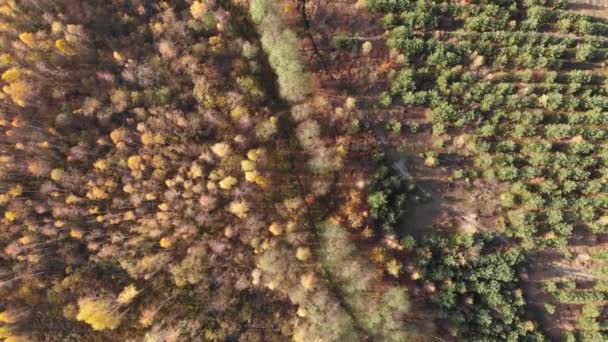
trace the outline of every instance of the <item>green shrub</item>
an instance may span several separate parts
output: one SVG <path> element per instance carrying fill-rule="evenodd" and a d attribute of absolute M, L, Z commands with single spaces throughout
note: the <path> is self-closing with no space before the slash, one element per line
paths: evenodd
<path fill-rule="evenodd" d="M 417 262 L 425 281 L 430 281 L 437 285 L 438 291 L 432 295 L 432 300 L 458 327 L 458 338 L 465 340 L 494 341 L 513 341 L 527 339 L 540 339 L 542 335 L 524 319 L 525 302 L 517 274 L 523 265 L 523 255 L 515 248 L 505 249 L 497 240 L 488 234 L 464 235 L 428 236 L 419 244 Z"/>
<path fill-rule="evenodd" d="M 380 166 L 370 182 L 368 193 L 367 202 L 370 207 L 371 215 L 381 229 L 386 232 L 393 232 L 397 224 L 403 217 L 407 213 L 408 200 L 414 200 L 418 197 L 415 193 L 416 189 L 415 185 L 408 183 L 402 176 L 392 169 L 385 166 Z"/>

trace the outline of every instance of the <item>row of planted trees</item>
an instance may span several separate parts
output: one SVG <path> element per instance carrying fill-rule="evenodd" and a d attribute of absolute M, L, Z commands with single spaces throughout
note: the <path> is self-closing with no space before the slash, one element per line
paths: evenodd
<path fill-rule="evenodd" d="M 471 306 L 472 321 L 458 317 L 459 332 L 470 338 L 509 339 L 495 336 L 504 322 L 524 322 L 520 274 L 518 265 L 524 265 L 527 251 L 566 247 L 579 233 L 595 235 L 598 241 L 606 231 L 606 139 L 604 113 L 608 99 L 603 72 L 605 58 L 605 21 L 566 12 L 565 2 L 525 1 L 520 4 L 491 1 L 464 5 L 436 2 L 368 0 L 369 8 L 384 15 L 381 23 L 388 31 L 387 45 L 392 51 L 393 57 L 402 67 L 389 73 L 391 86 L 379 99 L 382 106 L 402 105 L 411 108 L 429 107 L 435 135 L 446 140 L 454 139 L 463 154 L 472 159 L 475 168 L 468 174 L 502 182 L 507 186 L 500 196 L 500 210 L 497 231 L 512 240 L 514 246 L 504 247 L 504 254 L 513 253 L 513 260 L 506 262 L 502 274 L 512 274 L 507 286 L 519 298 L 500 303 L 500 308 L 487 311 L 485 305 L 504 301 L 495 294 L 486 294 L 492 303 L 469 296 L 461 300 L 445 289 L 451 289 L 459 295 L 473 289 L 485 291 L 483 285 L 458 283 L 453 268 L 472 257 L 474 266 L 466 267 L 466 278 L 480 279 L 476 272 L 483 270 L 485 276 L 503 267 L 478 264 L 479 256 L 458 254 L 458 246 L 439 239 L 440 251 L 445 257 L 426 270 L 449 285 L 436 293 L 438 305 L 452 314 L 465 304 Z M 604 294 L 600 291 L 565 291 L 557 293 L 556 302 L 566 305 L 574 303 L 604 303 Z M 573 332 L 572 336 L 601 339 L 601 329 L 590 329 L 590 322 L 598 316 L 596 308 L 581 314 L 580 333 Z M 504 330 L 527 335 L 537 325 L 527 322 L 517 328 L 509 327 Z M 469 243 L 470 255 L 486 249 L 487 242 L 475 240 Z M 496 313 L 507 321 L 497 322 L 488 312 Z M 496 281 L 491 288 L 499 288 Z"/>

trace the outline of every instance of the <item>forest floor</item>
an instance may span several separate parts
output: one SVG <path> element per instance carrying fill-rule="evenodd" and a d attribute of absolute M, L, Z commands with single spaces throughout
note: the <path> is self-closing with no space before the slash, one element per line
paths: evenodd
<path fill-rule="evenodd" d="M 581 14 L 586 15 L 602 18 L 608 18 L 608 4 L 600 6 L 600 5 L 585 4 L 579 3 L 572 3 L 570 9 L 573 12 Z"/>

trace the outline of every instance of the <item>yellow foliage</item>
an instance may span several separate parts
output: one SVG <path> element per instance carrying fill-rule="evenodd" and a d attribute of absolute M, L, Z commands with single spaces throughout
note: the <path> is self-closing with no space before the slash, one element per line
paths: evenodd
<path fill-rule="evenodd" d="M 242 171 L 247 172 L 256 170 L 255 169 L 256 165 L 253 161 L 249 160 L 245 160 L 241 161 L 241 167 Z"/>
<path fill-rule="evenodd" d="M 4 54 L 0 54 L 0 67 L 5 67 L 9 65 L 14 64 L 14 60 L 12 56 L 11 55 L 7 53 L 2 53 Z"/>
<path fill-rule="evenodd" d="M 241 105 L 239 105 L 232 110 L 230 114 L 232 119 L 236 121 L 240 119 L 242 117 L 247 114 L 247 108 Z"/>
<path fill-rule="evenodd" d="M 174 242 L 173 239 L 165 237 L 164 237 L 160 239 L 159 244 L 161 248 L 165 248 L 166 249 L 171 248 Z"/>
<path fill-rule="evenodd" d="M 288 221 L 286 227 L 286 231 L 289 233 L 295 232 L 297 230 L 298 226 L 296 222 L 292 221 Z"/>
<path fill-rule="evenodd" d="M 10 83 L 14 82 L 18 80 L 22 77 L 22 72 L 19 68 L 15 67 L 11 67 L 2 74 L 2 79 L 7 82 Z"/>
<path fill-rule="evenodd" d="M 207 12 L 207 5 L 200 1 L 194 1 L 190 8 L 190 12 L 193 18 L 200 20 L 202 20 Z"/>
<path fill-rule="evenodd" d="M 281 7 L 281 11 L 282 15 L 289 15 L 293 13 L 295 9 L 293 5 L 289 3 L 283 3 Z"/>
<path fill-rule="evenodd" d="M 23 189 L 22 185 L 18 184 L 17 185 L 10 187 L 8 193 L 11 196 L 15 198 L 21 196 L 23 193 Z"/>
<path fill-rule="evenodd" d="M 17 292 L 20 297 L 25 298 L 31 298 L 33 295 L 33 284 L 28 282 L 29 283 L 23 284 L 23 285 L 19 287 L 18 292 Z M 2 336 L 1 332 L 0 334 L 0 338 Z"/>
<path fill-rule="evenodd" d="M 543 237 L 544 240 L 552 240 L 557 238 L 556 234 L 554 233 L 556 232 L 549 231 L 551 232 L 547 232 Z"/>
<path fill-rule="evenodd" d="M 128 158 L 127 162 L 127 166 L 133 171 L 141 171 L 145 168 L 142 162 L 143 161 L 141 157 L 136 155 Z"/>
<path fill-rule="evenodd" d="M 144 145 L 161 144 L 165 142 L 165 138 L 160 134 L 155 134 L 148 132 L 142 133 L 141 140 Z"/>
<path fill-rule="evenodd" d="M 425 158 L 424 163 L 427 167 L 434 167 L 438 166 L 439 163 L 437 158 L 432 156 L 429 156 Z"/>
<path fill-rule="evenodd" d="M 124 220 L 131 221 L 136 219 L 135 215 L 133 211 L 127 211 L 124 215 Z"/>
<path fill-rule="evenodd" d="M 33 237 L 30 235 L 26 235 L 22 237 L 18 240 L 22 245 L 25 245 L 29 244 L 33 242 Z"/>
<path fill-rule="evenodd" d="M 395 277 L 399 277 L 402 268 L 402 264 L 398 261 L 395 259 L 390 260 L 386 265 L 387 272 L 391 275 Z"/>
<path fill-rule="evenodd" d="M 222 44 L 222 37 L 218 35 L 210 37 L 209 36 L 208 42 L 212 47 L 221 48 Z"/>
<path fill-rule="evenodd" d="M 121 316 L 116 311 L 116 305 L 111 300 L 105 299 L 82 298 L 78 301 L 79 311 L 77 316 L 77 320 L 86 322 L 95 330 L 116 329 L 119 325 Z"/>
<path fill-rule="evenodd" d="M 13 324 L 17 322 L 17 318 L 14 313 L 7 310 L 7 311 L 0 312 L 0 322 L 11 324 Z"/>
<path fill-rule="evenodd" d="M 11 83 L 7 86 L 3 87 L 3 92 L 10 96 L 13 102 L 22 107 L 24 107 L 27 99 L 33 91 L 31 85 L 25 81 L 20 80 Z"/>
<path fill-rule="evenodd" d="M 266 188 L 268 185 L 268 181 L 266 177 L 259 175 L 255 177 L 254 182 L 259 186 L 263 188 Z"/>
<path fill-rule="evenodd" d="M 292 198 L 287 198 L 283 200 L 283 204 L 288 211 L 294 212 L 300 209 L 304 203 L 300 197 L 290 197 Z"/>
<path fill-rule="evenodd" d="M 59 51 L 65 55 L 71 56 L 75 54 L 75 51 L 65 39 L 59 39 L 55 41 L 55 46 Z"/>
<path fill-rule="evenodd" d="M 113 54 L 113 58 L 117 61 L 123 61 L 123 57 L 118 51 L 114 51 Z"/>
<path fill-rule="evenodd" d="M 77 229 L 71 229 L 70 234 L 71 237 L 75 239 L 81 239 L 83 236 L 83 232 L 81 230 Z"/>
<path fill-rule="evenodd" d="M 382 263 L 385 261 L 386 257 L 386 252 L 385 248 L 381 247 L 374 247 L 371 252 L 371 259 L 376 262 L 378 263 Z"/>
<path fill-rule="evenodd" d="M 58 182 L 62 179 L 63 174 L 64 170 L 60 168 L 56 168 L 52 170 L 50 174 L 50 177 L 53 181 Z"/>
<path fill-rule="evenodd" d="M 309 290 L 313 288 L 316 282 L 316 278 L 315 274 L 311 272 L 303 275 L 300 278 L 300 284 L 307 290 Z"/>
<path fill-rule="evenodd" d="M 356 101 L 356 99 L 352 97 L 347 97 L 346 101 L 345 102 L 345 107 L 350 110 L 355 109 L 357 104 Z"/>
<path fill-rule="evenodd" d="M 9 195 L 5 194 L 1 194 L 0 197 L 0 205 L 4 205 L 8 203 L 10 199 Z"/>
<path fill-rule="evenodd" d="M 16 117 L 11 121 L 11 125 L 14 127 L 19 128 L 26 126 L 27 122 L 22 118 L 20 117 Z"/>
<path fill-rule="evenodd" d="M 123 191 L 129 194 L 133 193 L 134 190 L 135 192 L 135 187 L 134 189 L 132 184 L 131 186 L 131 183 L 127 183 L 126 185 L 122 187 L 122 191 Z"/>
<path fill-rule="evenodd" d="M 103 160 L 99 160 L 94 163 L 94 167 L 99 170 L 102 171 L 106 170 L 107 168 L 107 163 L 106 161 L 102 159 Z"/>
<path fill-rule="evenodd" d="M 310 258 L 312 254 L 310 248 L 306 247 L 298 247 L 296 251 L 296 258 L 301 261 L 306 261 Z"/>
<path fill-rule="evenodd" d="M 246 218 L 248 214 L 250 209 L 248 203 L 244 201 L 234 201 L 230 203 L 228 207 L 228 211 L 234 215 L 240 218 Z"/>
<path fill-rule="evenodd" d="M 128 132 L 124 129 L 123 128 L 119 128 L 114 130 L 110 133 L 110 137 L 114 144 L 118 144 L 120 142 L 125 140 Z"/>
<path fill-rule="evenodd" d="M 200 165 L 197 164 L 199 163 L 194 162 L 191 166 L 189 174 L 191 178 L 198 178 L 202 177 L 203 173 L 203 171 Z"/>
<path fill-rule="evenodd" d="M 96 186 L 94 186 L 88 193 L 87 191 L 86 197 L 92 200 L 101 200 L 106 199 L 109 197 L 107 193 L 102 189 Z"/>
<path fill-rule="evenodd" d="M 41 260 L 41 256 L 38 254 L 30 254 L 26 257 L 28 262 L 32 264 L 36 264 L 40 262 Z"/>
<path fill-rule="evenodd" d="M 147 145 L 155 144 L 154 143 L 154 134 L 153 134 L 149 132 L 144 132 L 141 136 L 141 140 L 142 144 Z"/>
<path fill-rule="evenodd" d="M 283 232 L 283 228 L 280 224 L 276 223 L 272 223 L 269 227 L 269 230 L 274 236 L 278 236 L 282 234 Z"/>
<path fill-rule="evenodd" d="M 249 172 L 245 172 L 245 177 L 246 181 L 255 183 L 260 186 L 264 188 L 268 186 L 268 182 L 267 178 L 261 175 L 256 171 L 247 171 Z"/>
<path fill-rule="evenodd" d="M 19 34 L 19 40 L 23 42 L 24 44 L 30 48 L 34 48 L 36 44 L 35 43 L 34 34 L 32 33 L 26 32 Z"/>
<path fill-rule="evenodd" d="M 238 182 L 238 180 L 234 177 L 230 176 L 226 176 L 228 177 L 223 178 L 219 183 L 220 188 L 224 190 L 231 190 Z"/>
<path fill-rule="evenodd" d="M 263 152 L 261 149 L 252 149 L 247 152 L 247 156 L 249 160 L 254 161 L 258 161 L 260 158 Z"/>
<path fill-rule="evenodd" d="M 218 156 L 218 157 L 223 158 L 227 156 L 232 153 L 232 149 L 231 146 L 226 143 L 221 142 L 223 143 L 218 143 L 214 144 L 211 148 L 212 152 Z"/>
<path fill-rule="evenodd" d="M 15 0 L 2 0 L 4 1 L 0 1 L 0 4 L 2 4 L 2 6 L 0 6 L 0 13 L 4 15 L 13 17 L 16 16 L 19 9 Z"/>
<path fill-rule="evenodd" d="M 112 179 L 108 179 L 104 182 L 104 186 L 111 192 L 115 190 L 117 186 L 117 183 Z"/>
<path fill-rule="evenodd" d="M 260 174 L 256 171 L 250 171 L 245 173 L 245 177 L 246 181 L 251 182 L 255 182 L 255 181 L 259 175 Z"/>
<path fill-rule="evenodd" d="M 71 303 L 68 303 L 63 309 L 63 317 L 69 320 L 75 320 L 78 312 L 78 309 L 75 304 Z"/>
<path fill-rule="evenodd" d="M 71 194 L 67 196 L 65 202 L 67 204 L 71 204 L 78 203 L 82 201 L 82 199 L 72 194 Z"/>
<path fill-rule="evenodd" d="M 154 137 L 154 140 L 156 144 L 164 144 L 165 142 L 165 138 L 164 136 L 160 134 L 156 134 Z"/>
<path fill-rule="evenodd" d="M 138 295 L 140 291 L 138 291 L 135 285 L 131 284 L 131 285 L 127 286 L 122 290 L 117 299 L 117 302 L 121 304 L 128 304 Z"/>
<path fill-rule="evenodd" d="M 151 27 L 152 31 L 157 35 L 161 34 L 163 31 L 163 26 L 162 24 L 157 22 L 157 23 L 152 24 Z"/>
<path fill-rule="evenodd" d="M 156 169 L 162 170 L 166 168 L 167 164 L 165 159 L 160 155 L 156 154 L 158 155 L 154 155 L 151 162 L 152 166 Z"/>
<path fill-rule="evenodd" d="M 11 338 L 13 333 L 9 327 L 7 326 L 0 326 L 0 338 Z"/>
<path fill-rule="evenodd" d="M 63 24 L 57 21 L 54 21 L 51 25 L 51 31 L 53 34 L 57 34 L 62 32 L 63 30 Z"/>
<path fill-rule="evenodd" d="M 301 330 L 294 332 L 293 341 L 296 342 L 300 342 L 305 341 L 305 337 L 299 335 L 302 335 Z M 299 307 L 296 313 L 299 317 L 305 317 L 307 316 L 307 312 L 303 307 Z"/>

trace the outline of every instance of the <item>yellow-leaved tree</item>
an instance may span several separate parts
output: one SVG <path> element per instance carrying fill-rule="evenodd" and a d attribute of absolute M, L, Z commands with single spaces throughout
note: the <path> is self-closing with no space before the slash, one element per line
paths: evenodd
<path fill-rule="evenodd" d="M 116 329 L 119 325 L 121 320 L 121 316 L 118 311 L 118 305 L 112 299 L 94 298 L 87 297 L 79 299 L 78 303 L 79 309 L 76 319 L 80 321 L 83 321 L 88 324 L 95 330 Z"/>

